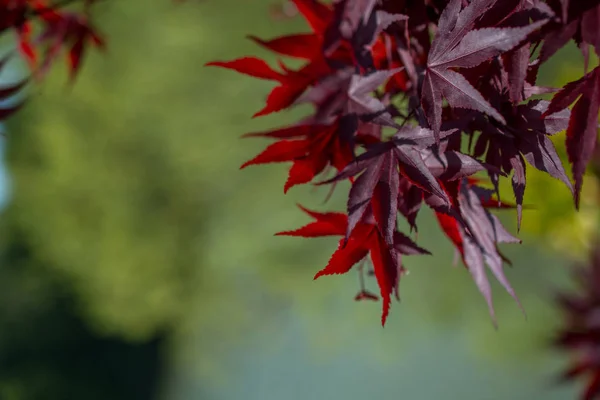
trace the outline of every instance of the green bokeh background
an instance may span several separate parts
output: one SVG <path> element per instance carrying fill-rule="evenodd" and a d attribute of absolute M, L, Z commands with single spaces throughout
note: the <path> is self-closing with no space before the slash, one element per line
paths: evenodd
<path fill-rule="evenodd" d="M 307 29 L 300 19 L 277 21 L 269 18 L 270 0 L 184 2 L 128 0 L 99 4 L 99 25 L 110 43 L 106 54 L 90 53 L 75 86 L 68 87 L 64 68 L 58 67 L 45 83 L 30 90 L 28 106 L 7 124 L 6 163 L 11 182 L 11 198 L 0 223 L 0 328 L 0 398 L 9 400 L 132 399 L 244 399 L 253 400 L 360 399 L 382 396 L 416 400 L 571 399 L 577 387 L 553 385 L 552 379 L 566 359 L 548 349 L 547 342 L 560 319 L 551 301 L 554 289 L 566 286 L 570 258 L 583 257 L 588 235 L 575 233 L 595 230 L 596 210 L 590 200 L 577 217 L 567 190 L 560 183 L 530 170 L 526 201 L 539 207 L 524 214 L 523 245 L 505 248 L 515 265 L 507 272 L 528 313 L 527 321 L 507 294 L 493 284 L 500 330 L 494 331 L 484 303 L 465 268 L 452 266 L 453 249 L 427 211 L 420 216 L 420 243 L 436 255 L 408 260 L 409 276 L 402 282 L 403 303 L 394 305 L 385 330 L 379 324 L 380 304 L 352 302 L 358 284 L 356 275 L 311 280 L 335 249 L 335 239 L 306 240 L 272 236 L 276 232 L 301 226 L 308 220 L 295 206 L 296 201 L 318 210 L 343 209 L 346 186 L 340 187 L 326 206 L 327 189 L 300 187 L 283 196 L 286 165 L 237 168 L 265 146 L 264 140 L 239 140 L 241 134 L 283 125 L 305 114 L 305 108 L 253 120 L 249 117 L 260 108 L 272 84 L 223 70 L 203 67 L 206 62 L 255 55 L 274 62 L 274 57 L 243 38 L 250 33 L 264 38 Z M 581 56 L 573 46 L 558 54 L 541 77 L 545 84 L 561 85 L 580 76 L 583 68 Z M 16 80 L 23 66 L 16 61 L 3 78 Z M 586 198 L 594 197 L 595 185 L 585 185 Z M 509 213 L 504 218 L 513 231 L 515 216 Z"/>

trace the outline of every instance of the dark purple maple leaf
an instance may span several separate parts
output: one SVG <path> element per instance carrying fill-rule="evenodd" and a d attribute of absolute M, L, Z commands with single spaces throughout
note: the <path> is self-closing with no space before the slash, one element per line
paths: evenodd
<path fill-rule="evenodd" d="M 325 40 L 323 46 L 323 50 L 325 54 L 330 55 L 340 44 L 344 40 L 351 40 L 355 33 L 359 30 L 359 26 L 366 24 L 371 17 L 374 7 L 380 0 L 348 0 L 344 1 L 334 1 L 334 10 L 333 21 L 328 27 L 325 33 Z"/>
<path fill-rule="evenodd" d="M 495 0 L 474 0 L 461 11 L 462 0 L 451 0 L 440 17 L 437 33 L 432 43 L 422 87 L 421 103 L 431 127 L 438 136 L 442 121 L 442 98 L 446 99 L 451 107 L 472 109 L 489 115 L 500 122 L 505 123 L 504 118 L 462 74 L 453 69 L 458 68 L 471 68 L 512 49 L 521 43 L 531 34 L 548 21 L 543 20 L 519 27 L 485 28 L 473 30 L 476 20 L 494 4 Z"/>
<path fill-rule="evenodd" d="M 435 155 L 422 149 L 434 144 L 435 140 L 431 130 L 420 127 L 404 127 L 399 130 L 390 141 L 377 144 L 370 147 L 333 178 L 322 183 L 331 183 L 354 176 L 362 172 L 353 184 L 348 199 L 348 230 L 346 234 L 347 239 L 356 225 L 363 217 L 368 208 L 372 207 L 376 223 L 387 243 L 391 244 L 393 240 L 393 233 L 396 226 L 396 216 L 399 208 L 400 178 L 404 179 L 425 192 L 434 194 L 442 200 L 445 206 L 450 207 L 450 200 L 439 183 L 439 179 L 451 180 L 470 175 L 485 169 L 482 164 L 468 156 L 454 151 L 449 151 Z M 442 137 L 447 137 L 456 132 L 456 130 L 442 132 Z"/>
<path fill-rule="evenodd" d="M 407 21 L 408 16 L 400 14 L 390 14 L 383 11 L 379 10 L 374 12 L 370 12 L 359 19 L 359 24 L 353 32 L 352 36 L 348 38 L 353 50 L 355 60 L 360 68 L 367 71 L 375 69 L 375 63 L 372 50 L 375 42 L 385 30 L 393 24 L 403 21 Z"/>
<path fill-rule="evenodd" d="M 600 22 L 600 4 L 586 11 L 582 14 L 579 28 L 580 38 L 578 38 L 579 45 L 582 49 L 586 57 L 585 64 L 587 69 L 588 62 L 587 47 L 591 45 L 594 49 L 597 55 L 600 56 L 600 30 L 598 29 Z"/>
<path fill-rule="evenodd" d="M 485 266 L 489 269 L 504 288 L 517 302 L 520 308 L 524 311 L 512 287 L 508 281 L 503 271 L 503 263 L 508 260 L 498 251 L 497 243 L 521 243 L 521 241 L 510 234 L 502 225 L 499 219 L 488 211 L 490 204 L 490 192 L 471 183 L 466 179 L 458 181 L 453 181 L 445 185 L 445 189 L 450 193 L 459 208 L 463 223 L 459 222 L 452 216 L 437 209 L 438 200 L 435 195 L 429 195 L 425 201 L 436 210 L 436 216 L 446 235 L 451 239 L 461 255 L 464 264 L 469 271 L 479 290 L 486 300 L 493 323 L 497 326 L 493 304 L 490 284 L 487 277 Z"/>
<path fill-rule="evenodd" d="M 525 161 L 535 168 L 563 182 L 573 192 L 573 188 L 554 146 L 548 137 L 567 128 L 570 113 L 567 109 L 552 114 L 544 119 L 543 114 L 548 110 L 549 102 L 541 100 L 535 100 L 514 107 L 509 104 L 504 108 L 506 123 L 502 124 L 489 121 L 478 116 L 472 126 L 482 132 L 475 144 L 474 155 L 479 157 L 486 153 L 485 158 L 486 162 L 502 170 L 507 174 L 513 173 L 512 178 L 512 185 L 515 196 L 517 207 L 518 228 L 520 228 L 522 216 L 522 209 L 526 180 L 526 166 Z M 497 190 L 498 176 L 496 172 L 488 170 L 489 175 Z"/>
<path fill-rule="evenodd" d="M 389 109 L 378 99 L 372 96 L 371 93 L 394 75 L 402 70 L 400 69 L 393 70 L 377 71 L 365 76 L 357 75 L 356 74 L 351 76 L 348 89 L 348 100 L 345 111 L 346 114 L 355 114 L 361 117 L 361 120 L 378 124 L 384 126 L 395 128 L 401 128 L 393 119 L 389 112 Z"/>
<path fill-rule="evenodd" d="M 566 145 L 568 157 L 572 165 L 572 171 L 575 184 L 575 201 L 578 208 L 583 179 L 583 175 L 592 157 L 597 144 L 598 128 L 598 117 L 600 110 L 600 66 L 596 68 L 577 81 L 569 83 L 559 92 L 555 94 L 544 115 L 547 119 L 552 114 L 562 111 L 576 101 L 571 113 L 567 129 Z"/>
<path fill-rule="evenodd" d="M 600 0 L 588 0 L 584 1 L 574 0 L 551 0 L 547 3 L 559 17 L 559 22 L 554 21 L 555 28 L 548 32 L 545 38 L 540 55 L 540 63 L 545 62 L 560 49 L 566 45 L 571 39 L 575 40 L 585 56 L 585 71 L 587 71 L 589 52 L 588 48 L 591 44 L 595 50 L 596 54 L 600 55 L 600 34 L 598 28 L 600 21 Z"/>
<path fill-rule="evenodd" d="M 416 218 L 423 202 L 424 194 L 422 190 L 417 186 L 411 183 L 408 179 L 401 177 L 400 180 L 397 204 L 398 206 L 398 211 L 406 220 L 409 224 L 412 231 L 418 232 L 418 228 L 416 224 Z"/>
<path fill-rule="evenodd" d="M 389 127 L 400 128 L 391 115 L 387 106 L 379 99 L 371 95 L 373 91 L 382 85 L 402 69 L 398 69 L 377 71 L 364 75 L 353 73 L 353 69 L 348 68 L 339 70 L 328 78 L 317 84 L 299 97 L 295 104 L 311 103 L 317 106 L 316 120 L 320 121 L 325 120 L 333 115 L 341 114 L 345 116 L 354 115 L 363 122 L 367 122 Z"/>

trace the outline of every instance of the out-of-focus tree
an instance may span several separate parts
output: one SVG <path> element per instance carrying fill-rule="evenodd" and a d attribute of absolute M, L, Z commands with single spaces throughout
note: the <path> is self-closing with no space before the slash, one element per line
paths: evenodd
<path fill-rule="evenodd" d="M 166 333 L 155 333 L 149 338 L 134 344 L 119 338 L 101 338 L 87 326 L 85 319 L 81 317 L 78 303 L 73 301 L 72 286 L 67 284 L 39 257 L 33 240 L 16 224 L 5 214 L 1 229 L 0 270 L 0 355 L 0 398 L 8 400 L 72 400 L 84 398 L 92 400 L 108 398 L 118 400 L 141 399 L 156 400 L 164 366 Z"/>
<path fill-rule="evenodd" d="M 64 318 L 72 318 L 80 331 L 99 340 L 123 340 L 142 344 L 166 335 L 168 365 L 172 364 L 172 350 L 189 335 L 204 338 L 201 348 L 186 348 L 180 352 L 204 374 L 214 374 L 224 353 L 237 340 L 243 340 L 245 328 L 266 325 L 276 302 L 267 294 L 258 299 L 246 293 L 241 269 L 260 268 L 265 257 L 248 262 L 252 256 L 247 238 L 253 235 L 263 244 L 271 235 L 272 226 L 251 219 L 257 216 L 241 205 L 236 193 L 238 188 L 255 183 L 237 170 L 246 153 L 237 136 L 245 129 L 260 129 L 260 122 L 253 125 L 246 122 L 248 98 L 257 91 L 266 91 L 260 84 L 231 80 L 217 81 L 197 71 L 207 55 L 220 54 L 234 43 L 251 46 L 243 37 L 242 29 L 273 31 L 260 22 L 270 2 L 258 2 L 248 11 L 231 13 L 228 18 L 233 27 L 227 35 L 215 36 L 221 10 L 238 4 L 234 1 L 185 5 L 185 10 L 167 2 L 156 2 L 149 6 L 140 0 L 123 3 L 107 2 L 98 16 L 104 31 L 117 38 L 104 55 L 91 53 L 75 85 L 65 92 L 65 70 L 53 69 L 43 82 L 31 90 L 27 106 L 9 122 L 7 130 L 7 163 L 13 185 L 11 203 L 4 212 L 7 240 L 17 234 L 27 240 L 27 252 L 17 270 L 48 289 L 35 294 L 66 297 L 69 309 Z M 42 300 L 32 303 L 32 313 L 43 315 L 54 303 Z M 263 211 L 283 212 L 288 199 L 281 198 L 279 203 L 263 203 Z M 21 285 L 13 285 L 10 292 L 12 297 L 28 296 Z M 273 171 L 259 178 L 262 186 L 278 180 Z M 222 257 L 221 244 L 230 245 L 226 251 L 234 258 Z M 17 306 L 12 314 L 28 315 Z M 46 280 L 60 282 L 60 291 Z M 14 259 L 3 260 L 11 269 Z M 29 326 L 38 326 L 33 316 Z M 23 348 L 15 345 L 15 355 Z"/>

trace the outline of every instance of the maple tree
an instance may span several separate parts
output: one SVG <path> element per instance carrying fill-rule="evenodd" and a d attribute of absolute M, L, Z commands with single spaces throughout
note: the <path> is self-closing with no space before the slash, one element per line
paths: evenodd
<path fill-rule="evenodd" d="M 405 218 L 413 232 L 417 230 L 416 218 L 422 206 L 431 208 L 486 301 L 495 324 L 491 290 L 485 266 L 518 303 L 517 297 L 504 274 L 502 265 L 509 261 L 498 249 L 498 243 L 520 243 L 489 210 L 495 208 L 515 208 L 520 229 L 528 165 L 564 182 L 578 208 L 584 173 L 596 146 L 600 100 L 600 66 L 588 72 L 589 47 L 600 53 L 600 36 L 595 28 L 600 21 L 600 1 L 538 0 L 338 0 L 328 3 L 315 0 L 295 0 L 291 1 L 310 26 L 310 32 L 283 36 L 268 40 L 250 36 L 250 40 L 278 54 L 279 71 L 257 57 L 245 57 L 229 61 L 215 61 L 207 64 L 278 83 L 266 98 L 266 104 L 254 117 L 266 115 L 302 104 L 312 104 L 314 113 L 296 125 L 245 136 L 262 136 L 277 140 L 241 167 L 277 162 L 292 162 L 284 192 L 301 183 L 332 184 L 347 180 L 351 182 L 346 214 L 308 212 L 316 221 L 298 230 L 281 234 L 308 237 L 339 235 L 343 236 L 329 263 L 316 276 L 346 273 L 370 254 L 383 305 L 382 324 L 387 320 L 392 292 L 398 296 L 398 284 L 405 268 L 403 255 L 429 254 L 398 230 L 398 218 Z M 584 77 L 561 88 L 538 86 L 538 69 L 557 51 L 573 39 L 585 55 Z M 572 180 L 557 153 L 550 137 L 564 130 Z M 514 195 L 514 205 L 499 200 L 499 179 L 511 179 Z M 305 60 L 298 70 L 286 65 L 282 57 Z M 356 299 L 379 299 L 362 287 Z M 325 178 L 329 170 L 335 170 L 335 177 Z M 553 95 L 549 101 L 538 96 Z M 399 248 L 398 239 L 407 247 Z"/>

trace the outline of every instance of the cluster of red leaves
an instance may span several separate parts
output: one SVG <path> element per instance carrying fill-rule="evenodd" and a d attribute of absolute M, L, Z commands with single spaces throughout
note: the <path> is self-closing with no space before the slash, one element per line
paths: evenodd
<path fill-rule="evenodd" d="M 398 217 L 404 218 L 415 232 L 417 214 L 423 205 L 433 209 L 444 232 L 453 243 L 494 316 L 486 266 L 511 295 L 517 299 L 502 270 L 507 259 L 499 252 L 498 243 L 519 243 L 488 210 L 492 208 L 516 208 L 520 226 L 525 189 L 527 164 L 565 183 L 578 207 L 584 172 L 596 146 L 600 100 L 600 66 L 587 73 L 589 48 L 600 54 L 600 0 L 422 0 L 335 0 L 330 4 L 314 0 L 292 0 L 310 27 L 310 32 L 284 36 L 268 40 L 250 36 L 253 42 L 279 55 L 305 61 L 299 69 L 291 68 L 279 58 L 277 70 L 255 56 L 208 64 L 277 83 L 256 117 L 308 103 L 314 107 L 314 113 L 296 125 L 248 135 L 272 138 L 277 140 L 244 166 L 277 162 L 292 162 L 284 191 L 304 183 L 333 184 L 343 179 L 351 182 L 346 213 L 318 213 L 304 209 L 315 221 L 305 227 L 281 234 L 308 237 L 338 235 L 343 237 L 326 267 L 314 276 L 344 274 L 370 254 L 383 305 L 382 324 L 386 322 L 392 294 L 398 295 L 398 284 L 404 270 L 404 256 L 429 253 L 397 230 Z M 586 57 L 585 76 L 559 90 L 536 85 L 539 68 L 558 50 L 574 39 Z M 549 136 L 566 129 L 566 142 L 574 183 L 569 178 Z M 516 204 L 500 203 L 497 184 L 502 176 L 511 178 Z M 493 189 L 483 188 L 473 176 L 478 173 L 487 173 Z M 362 287 L 356 299 L 377 299 Z M 555 92 L 551 102 L 531 97 Z M 336 176 L 315 182 L 333 167 Z M 395 132 L 384 136 L 383 127 Z"/>
<path fill-rule="evenodd" d="M 90 21 L 90 7 L 96 0 L 86 0 L 80 1 L 83 10 L 77 11 L 66 10 L 65 7 L 77 2 L 73 0 L 67 0 L 51 2 L 50 0 L 0 0 L 0 33 L 11 31 L 16 32 L 19 53 L 26 59 L 34 74 L 38 78 L 45 76 L 52 64 L 62 53 L 66 51 L 71 81 L 80 69 L 82 60 L 86 49 L 90 44 L 99 48 L 104 48 L 104 40 Z M 13 94 L 2 92 L 4 98 Z"/>
<path fill-rule="evenodd" d="M 91 5 L 97 0 L 82 0 L 83 10 L 78 12 L 62 10 L 76 0 L 65 0 L 52 3 L 48 0 L 0 0 L 0 34 L 12 31 L 16 34 L 18 54 L 26 60 L 33 72 L 33 76 L 39 79 L 44 77 L 53 63 L 62 52 L 66 50 L 71 83 L 80 69 L 86 47 L 90 44 L 100 48 L 104 48 L 104 40 L 91 23 L 89 13 Z M 21 90 L 27 83 L 29 79 L 25 80 L 0 88 L 0 101 L 8 100 Z M 23 103 L 0 108 L 0 122 L 13 114 L 22 107 Z M 15 52 L 10 52 L 0 60 L 0 72 L 15 53 Z"/>
<path fill-rule="evenodd" d="M 564 323 L 555 340 L 554 345 L 560 349 L 569 351 L 573 356 L 572 366 L 562 373 L 561 380 L 569 380 L 582 377 L 588 378 L 586 389 L 581 399 L 590 400 L 600 398 L 600 244 L 597 241 L 587 265 L 582 265 L 575 268 L 574 275 L 579 287 L 576 293 L 563 293 L 558 296 L 558 303 L 564 313 L 565 318 Z"/>

